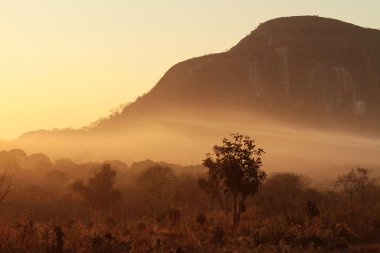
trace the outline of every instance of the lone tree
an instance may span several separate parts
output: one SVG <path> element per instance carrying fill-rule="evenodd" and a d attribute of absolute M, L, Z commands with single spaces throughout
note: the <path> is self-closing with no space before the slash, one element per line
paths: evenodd
<path fill-rule="evenodd" d="M 266 177 L 266 173 L 261 169 L 262 165 L 261 155 L 264 153 L 264 150 L 256 147 L 253 140 L 248 136 L 237 133 L 231 134 L 232 140 L 225 138 L 223 140 L 223 144 L 220 146 L 215 145 L 213 148 L 213 154 L 208 153 L 205 160 L 203 160 L 203 165 L 209 169 L 208 173 L 210 181 L 218 182 L 221 189 L 221 191 L 231 193 L 233 200 L 233 224 L 235 227 L 239 225 L 241 213 L 245 211 L 246 207 L 245 203 L 248 197 L 255 194 L 258 191 Z"/>
<path fill-rule="evenodd" d="M 109 164 L 104 164 L 101 170 L 96 172 L 94 176 L 90 178 L 86 185 L 82 180 L 78 180 L 72 184 L 73 191 L 77 193 L 90 204 L 93 208 L 109 209 L 114 202 L 121 199 L 121 193 L 115 186 L 116 171 L 112 169 Z"/>

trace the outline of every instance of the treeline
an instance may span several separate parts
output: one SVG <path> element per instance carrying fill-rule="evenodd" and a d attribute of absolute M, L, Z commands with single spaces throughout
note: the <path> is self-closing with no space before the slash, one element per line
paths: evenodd
<path fill-rule="evenodd" d="M 122 219 L 136 218 L 145 214 L 147 203 L 156 198 L 157 190 L 148 185 L 160 182 L 149 181 L 148 171 L 155 172 L 154 168 L 158 168 L 156 173 L 160 173 L 160 168 L 164 168 L 173 176 L 165 185 L 168 189 L 163 190 L 162 197 L 166 205 L 172 203 L 207 206 L 207 198 L 198 187 L 196 183 L 199 174 L 204 172 L 204 166 L 184 166 L 148 160 L 133 163 L 129 166 L 121 161 L 115 160 L 102 162 L 78 163 L 68 159 L 60 159 L 54 162 L 47 156 L 41 153 L 28 155 L 21 149 L 0 152 L 0 166 L 12 180 L 12 189 L 2 205 L 3 209 L 3 217 L 15 219 L 21 217 L 38 221 L 50 221 L 54 219 L 66 220 L 74 217 L 85 218 L 89 217 L 89 212 L 106 210 L 103 205 L 93 204 L 103 193 L 108 191 L 107 187 L 114 187 L 117 191 L 119 197 L 112 202 L 107 211 L 112 211 L 115 217 Z M 86 199 L 90 193 L 86 193 L 82 199 L 79 189 L 84 189 L 83 181 L 97 189 L 94 193 L 93 200 Z M 162 180 L 166 180 L 166 175 L 162 175 Z M 140 178 L 145 175 L 145 179 Z M 105 194 L 105 198 L 110 197 Z"/>
<path fill-rule="evenodd" d="M 380 241 L 380 187 L 379 182 L 370 169 L 360 167 L 351 169 L 334 179 L 333 183 L 319 187 L 310 179 L 305 176 L 292 173 L 251 174 L 247 182 L 244 173 L 239 177 L 236 171 L 229 175 L 229 168 L 233 165 L 229 151 L 234 150 L 235 157 L 242 158 L 242 154 L 237 156 L 235 143 L 231 142 L 220 146 L 215 146 L 216 156 L 207 155 L 202 166 L 182 167 L 178 165 L 145 161 L 127 165 L 120 161 L 106 161 L 102 163 L 88 163 L 80 164 L 66 159 L 53 162 L 44 154 L 27 155 L 23 150 L 0 151 L 0 168 L 6 168 L 8 176 L 12 176 L 11 191 L 1 204 L 0 224 L 15 224 L 15 231 L 34 229 L 34 223 L 53 224 L 54 245 L 58 244 L 57 237 L 61 233 L 80 234 L 89 240 L 96 240 L 90 242 L 88 252 L 101 252 L 113 242 L 107 239 L 108 232 L 126 247 L 119 251 L 115 248 L 112 252 L 132 252 L 132 248 L 140 244 L 150 249 L 135 252 L 162 252 L 154 250 L 158 242 L 152 242 L 147 233 L 154 233 L 154 238 L 163 239 L 166 229 L 175 230 L 170 248 L 179 248 L 184 252 L 195 252 L 206 245 L 209 249 L 203 252 L 217 252 L 222 249 L 231 249 L 236 246 L 239 252 L 255 252 L 250 250 L 271 249 L 275 252 L 288 246 L 295 252 L 301 252 L 305 249 L 316 249 L 319 253 L 327 249 L 346 248 L 351 244 L 368 245 Z M 261 162 L 256 155 L 264 151 L 256 149 L 256 153 L 246 153 L 255 156 L 255 163 L 249 164 L 243 159 L 245 168 L 251 167 L 258 172 L 261 166 Z M 237 218 L 241 219 L 239 228 L 231 229 Z M 94 229 L 95 220 L 103 225 Z M 190 245 L 178 246 L 188 240 Z M 185 250 L 192 247 L 199 247 L 194 251 Z M 251 147 L 253 143 L 246 142 L 247 147 Z M 145 240 L 143 245 L 136 238 Z M 158 247 L 163 247 L 161 240 Z M 236 200 L 233 195 L 238 193 Z M 0 229 L 0 233 L 7 233 Z M 225 166 L 226 170 L 220 170 Z"/>

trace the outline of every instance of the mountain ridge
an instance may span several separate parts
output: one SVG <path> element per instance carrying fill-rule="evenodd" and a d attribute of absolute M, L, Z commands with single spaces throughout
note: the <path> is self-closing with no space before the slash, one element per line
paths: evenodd
<path fill-rule="evenodd" d="M 273 19 L 263 23 L 228 51 L 189 59 L 176 64 L 170 68 L 150 91 L 130 105 L 116 118 L 150 117 L 152 114 L 170 112 L 174 107 L 180 112 L 209 108 L 220 111 L 238 108 L 243 111 L 251 112 L 254 106 L 259 111 L 275 111 L 286 112 L 290 114 L 302 112 L 339 115 L 350 117 L 357 113 L 367 120 L 380 115 L 380 36 L 380 30 L 364 28 L 348 23 L 332 19 L 313 16 L 298 16 Z M 366 108 L 364 113 L 355 109 L 356 103 L 364 104 Z"/>

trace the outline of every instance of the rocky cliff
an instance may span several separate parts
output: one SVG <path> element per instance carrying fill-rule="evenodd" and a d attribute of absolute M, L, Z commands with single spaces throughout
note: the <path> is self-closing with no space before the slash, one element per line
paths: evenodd
<path fill-rule="evenodd" d="M 176 64 L 168 71 L 151 91 L 126 108 L 119 118 L 131 118 L 138 116 L 148 117 L 153 114 L 168 113 L 174 109 L 181 112 L 207 108 L 222 111 L 237 111 L 269 113 L 274 112 L 291 115 L 290 117 L 306 118 L 312 115 L 330 115 L 349 118 L 359 114 L 368 121 L 376 121 L 380 114 L 380 30 L 364 28 L 336 20 L 314 16 L 299 16 L 274 19 L 261 24 L 255 30 L 227 52 L 195 58 Z"/>

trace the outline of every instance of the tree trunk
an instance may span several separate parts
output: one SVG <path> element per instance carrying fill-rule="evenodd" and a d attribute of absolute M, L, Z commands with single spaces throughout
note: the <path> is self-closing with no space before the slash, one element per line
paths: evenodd
<path fill-rule="evenodd" d="M 213 212 L 214 209 L 215 201 L 214 197 L 210 197 L 208 198 L 209 200 L 210 204 L 210 208 Z"/>
<path fill-rule="evenodd" d="M 229 198 L 228 194 L 225 194 L 225 206 L 226 204 L 225 210 L 227 215 L 230 210 L 228 209 L 230 209 L 229 204 Z"/>
<path fill-rule="evenodd" d="M 242 196 L 240 201 L 239 202 L 238 208 L 237 219 L 237 223 L 239 226 L 240 222 L 241 213 L 245 211 L 244 204 L 245 204 L 246 196 Z"/>
<path fill-rule="evenodd" d="M 350 200 L 351 212 L 354 212 L 353 198 L 353 194 L 354 193 L 350 192 Z"/>
<path fill-rule="evenodd" d="M 220 189 L 219 184 L 220 186 L 220 182 L 217 182 L 216 186 L 213 191 L 213 195 L 216 196 L 217 199 L 222 210 L 225 210 L 225 205 L 222 198 L 220 194 L 220 190 L 218 189 Z"/>
<path fill-rule="evenodd" d="M 233 194 L 233 225 L 234 227 L 238 227 L 239 224 L 238 219 L 238 194 L 234 193 Z"/>
<path fill-rule="evenodd" d="M 218 190 L 217 194 L 217 198 L 219 203 L 222 210 L 226 210 L 226 208 L 222 199 Z"/>

